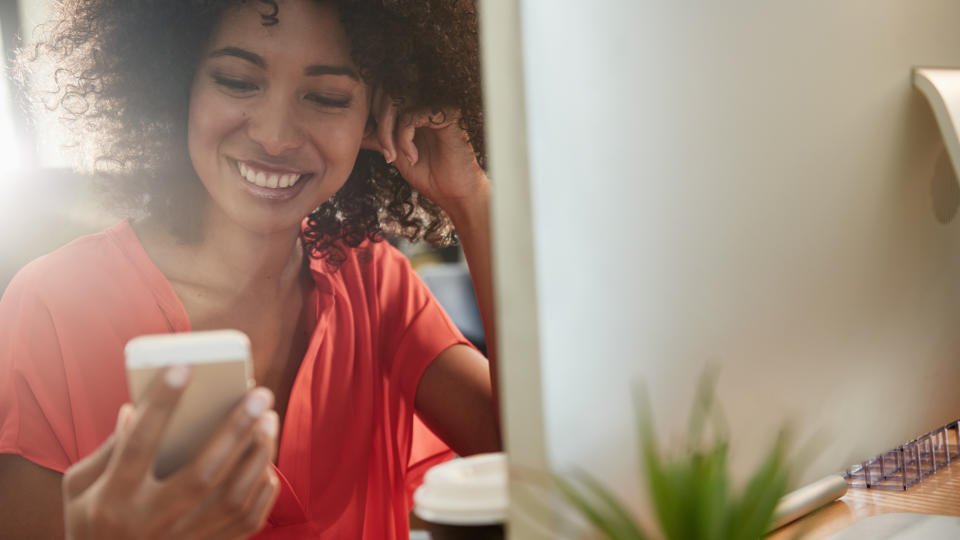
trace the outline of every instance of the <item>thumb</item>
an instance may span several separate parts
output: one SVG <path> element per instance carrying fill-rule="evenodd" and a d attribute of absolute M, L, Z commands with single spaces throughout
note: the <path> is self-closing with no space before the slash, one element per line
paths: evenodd
<path fill-rule="evenodd" d="M 71 498 L 77 496 L 88 488 L 102 475 L 113 453 L 118 437 L 122 436 L 125 427 L 134 412 L 132 404 L 126 403 L 119 408 L 117 426 L 113 434 L 90 455 L 71 466 L 65 473 L 63 479 L 63 492 L 66 498 Z"/>

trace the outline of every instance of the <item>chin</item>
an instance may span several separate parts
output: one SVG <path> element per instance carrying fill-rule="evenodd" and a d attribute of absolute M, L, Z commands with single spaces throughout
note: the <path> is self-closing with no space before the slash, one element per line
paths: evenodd
<path fill-rule="evenodd" d="M 302 228 L 302 223 L 306 215 L 294 219 L 288 218 L 280 219 L 276 216 L 264 217 L 259 218 L 247 216 L 236 220 L 242 228 L 252 233 L 266 235 L 273 235 L 283 233 L 288 233 L 293 236 L 299 234 Z"/>

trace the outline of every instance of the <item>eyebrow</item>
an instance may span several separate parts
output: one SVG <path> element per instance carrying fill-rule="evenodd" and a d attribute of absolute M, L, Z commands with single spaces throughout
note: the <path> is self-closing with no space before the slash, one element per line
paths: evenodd
<path fill-rule="evenodd" d="M 307 76 L 335 75 L 346 76 L 358 81 L 359 81 L 359 77 L 355 71 L 345 66 L 317 65 L 312 65 L 305 68 L 304 73 Z"/>
<path fill-rule="evenodd" d="M 252 52 L 236 47 L 229 46 L 214 51 L 208 56 L 211 58 L 215 58 L 225 56 L 233 56 L 247 61 L 261 68 L 266 68 L 266 62 L 262 57 Z"/>
<path fill-rule="evenodd" d="M 268 63 L 260 56 L 254 53 L 238 47 L 229 46 L 214 51 L 208 56 L 211 58 L 230 56 L 236 57 L 247 61 L 261 68 L 266 68 Z M 311 65 L 304 69 L 305 76 L 316 76 L 331 75 L 346 76 L 359 82 L 359 75 L 351 68 L 344 66 L 322 65 Z"/>

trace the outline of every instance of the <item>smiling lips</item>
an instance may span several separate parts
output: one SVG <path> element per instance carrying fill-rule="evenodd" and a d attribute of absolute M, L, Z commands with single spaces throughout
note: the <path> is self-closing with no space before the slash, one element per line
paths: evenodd
<path fill-rule="evenodd" d="M 241 177 L 248 182 L 264 188 L 281 189 L 292 187 L 303 178 L 308 175 L 301 173 L 292 173 L 280 174 L 273 172 L 258 170 L 251 166 L 241 162 L 237 162 L 238 169 Z"/>

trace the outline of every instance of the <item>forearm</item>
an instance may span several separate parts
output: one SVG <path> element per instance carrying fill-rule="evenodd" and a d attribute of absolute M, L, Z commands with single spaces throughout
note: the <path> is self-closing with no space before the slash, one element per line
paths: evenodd
<path fill-rule="evenodd" d="M 0 454 L 0 538 L 51 540 L 64 538 L 63 515 L 63 507 L 61 493 L 61 474 L 52 470 L 41 467 L 18 455 Z"/>
<path fill-rule="evenodd" d="M 485 175 L 480 183 L 481 187 L 477 195 L 460 204 L 450 205 L 445 209 L 453 222 L 462 245 L 470 271 L 484 329 L 497 424 L 497 433 L 503 433 L 500 429 L 500 413 L 498 383 L 496 325 L 491 257 L 492 253 L 490 219 L 490 186 L 489 181 Z"/>

